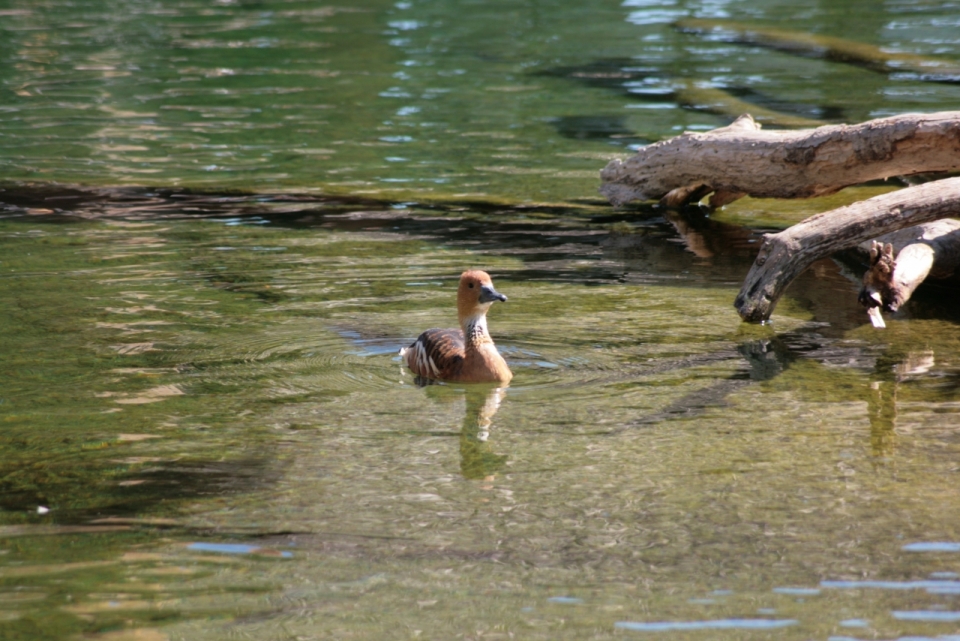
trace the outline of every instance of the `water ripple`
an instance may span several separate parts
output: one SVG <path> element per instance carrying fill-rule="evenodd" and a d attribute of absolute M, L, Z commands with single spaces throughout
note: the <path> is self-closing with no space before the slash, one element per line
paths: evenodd
<path fill-rule="evenodd" d="M 693 621 L 632 622 L 622 621 L 614 623 L 616 628 L 638 631 L 658 632 L 663 631 L 687 630 L 726 629 L 748 629 L 757 630 L 782 628 L 797 625 L 799 621 L 792 619 L 719 619 L 717 620 Z"/>

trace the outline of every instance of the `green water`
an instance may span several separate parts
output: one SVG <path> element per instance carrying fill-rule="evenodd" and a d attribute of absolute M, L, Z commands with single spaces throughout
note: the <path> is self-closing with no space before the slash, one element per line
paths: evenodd
<path fill-rule="evenodd" d="M 0 639 L 264 639 L 947 638 L 960 632 L 959 307 L 951 291 L 928 287 L 878 333 L 856 303 L 855 266 L 822 260 L 793 284 L 769 326 L 742 325 L 731 304 L 755 253 L 759 232 L 891 187 L 866 187 L 809 203 L 743 200 L 709 216 L 695 210 L 672 214 L 644 204 L 616 212 L 596 200 L 597 175 L 607 158 L 683 130 L 719 127 L 730 117 L 679 103 L 674 79 L 708 80 L 743 99 L 803 117 L 852 121 L 904 111 L 954 109 L 960 88 L 676 32 L 668 22 L 686 15 L 775 24 L 958 61 L 956 7 L 931 3 L 603 2 L 366 2 L 340 6 L 301 2 L 0 2 L 0 572 Z M 509 301 L 492 308 L 489 329 L 516 375 L 509 388 L 416 384 L 395 353 L 425 328 L 453 325 L 456 278 L 467 267 L 486 268 Z"/>

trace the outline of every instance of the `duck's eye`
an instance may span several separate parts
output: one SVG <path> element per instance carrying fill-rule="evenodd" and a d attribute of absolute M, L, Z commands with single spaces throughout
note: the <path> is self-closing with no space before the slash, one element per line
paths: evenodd
<path fill-rule="evenodd" d="M 474 284 L 469 282 L 468 287 L 472 289 L 474 286 Z"/>

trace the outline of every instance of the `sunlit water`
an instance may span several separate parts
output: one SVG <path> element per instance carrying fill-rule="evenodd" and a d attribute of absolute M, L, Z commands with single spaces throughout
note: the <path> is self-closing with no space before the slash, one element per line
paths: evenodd
<path fill-rule="evenodd" d="M 955 638 L 960 631 L 960 502 L 958 494 L 960 310 L 950 291 L 927 288 L 878 333 L 856 303 L 855 266 L 836 260 L 819 262 L 792 286 L 769 326 L 742 325 L 731 304 L 754 255 L 758 233 L 871 193 L 874 188 L 805 204 L 741 201 L 709 216 L 640 206 L 618 212 L 592 202 L 605 158 L 690 127 L 708 130 L 730 119 L 676 102 L 673 78 L 705 79 L 765 105 L 808 117 L 851 121 L 903 111 L 955 108 L 960 89 L 679 33 L 669 23 L 688 15 L 774 23 L 957 60 L 956 7 L 911 3 L 710 3 L 368 2 L 339 8 L 306 2 L 225 2 L 11 3 L 0 9 L 3 104 L 0 109 L 0 484 L 0 639 L 209 639 L 582 638 L 775 639 Z M 417 384 L 395 354 L 425 328 L 455 324 L 455 280 L 468 266 L 487 269 L 509 301 L 490 311 L 490 331 L 516 374 L 509 388 Z M 98 192 L 59 187 L 62 183 L 111 187 Z"/>
<path fill-rule="evenodd" d="M 876 46 L 955 61 L 958 57 L 958 13 L 952 4 L 890 0 L 787 3 L 659 0 L 545 3 L 534 0 L 395 1 L 377 0 L 330 5 L 308 0 L 201 0 L 74 3 L 46 0 L 9 2 L 0 11 L 0 76 L 5 97 L 0 105 L 0 169 L 3 179 L 247 189 L 259 191 L 318 190 L 340 193 L 404 193 L 418 201 L 428 197 L 503 198 L 532 201 L 594 198 L 599 166 L 633 146 L 691 129 L 712 129 L 731 120 L 677 91 L 685 83 L 723 89 L 753 105 L 807 118 L 851 122 L 897 113 L 955 108 L 960 100 L 960 84 L 922 83 L 904 73 L 892 77 L 860 68 L 676 31 L 670 22 L 685 16 L 734 19 L 859 40 Z"/>

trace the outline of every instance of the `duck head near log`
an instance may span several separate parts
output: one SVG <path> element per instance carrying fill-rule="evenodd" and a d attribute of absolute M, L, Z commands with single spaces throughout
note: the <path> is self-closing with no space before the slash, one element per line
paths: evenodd
<path fill-rule="evenodd" d="M 880 311 L 895 312 L 902 302 L 897 295 L 894 279 L 896 264 L 892 244 L 873 241 L 869 253 L 869 267 L 863 277 L 861 289 L 858 296 L 858 301 L 867 308 L 867 312 L 874 327 L 883 328 L 885 324 Z"/>

